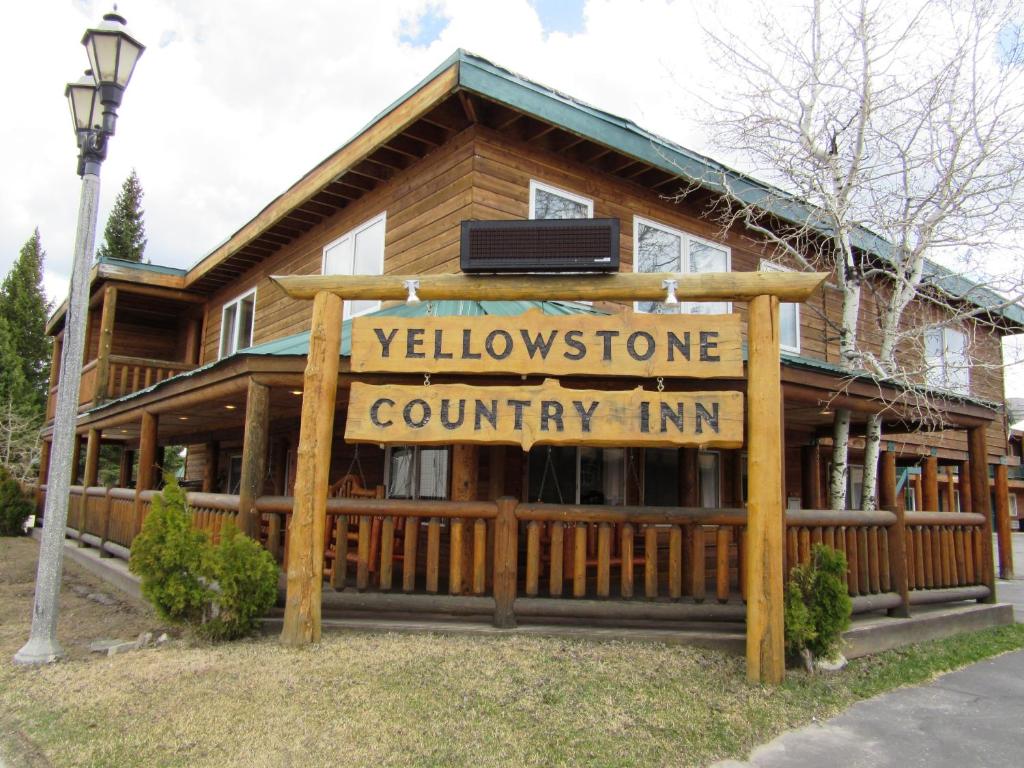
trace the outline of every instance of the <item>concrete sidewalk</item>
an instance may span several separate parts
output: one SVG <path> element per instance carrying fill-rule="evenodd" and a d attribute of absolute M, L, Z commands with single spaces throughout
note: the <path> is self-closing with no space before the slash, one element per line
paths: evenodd
<path fill-rule="evenodd" d="M 901 689 L 856 704 L 841 715 L 826 722 L 791 731 L 756 749 L 748 762 L 727 761 L 716 764 L 715 768 L 894 768 L 954 768 L 1021 765 L 1024 742 L 1019 730 L 1024 716 L 1024 650 L 989 659 L 945 675 L 927 685 Z"/>
<path fill-rule="evenodd" d="M 1024 650 L 986 660 L 944 675 L 929 684 L 896 690 L 855 704 L 842 714 L 826 722 L 791 731 L 754 750 L 748 762 L 723 761 L 712 768 L 887 768 L 970 768 L 991 766 L 1000 768 L 1024 764 L 1024 737 L 1020 732 L 1024 724 Z M 1024 622 L 1024 580 L 1000 581 L 996 587 L 999 601 L 1012 603 L 1017 621 Z M 1015 567 L 1018 572 L 1024 572 L 1024 533 L 1013 533 Z"/>

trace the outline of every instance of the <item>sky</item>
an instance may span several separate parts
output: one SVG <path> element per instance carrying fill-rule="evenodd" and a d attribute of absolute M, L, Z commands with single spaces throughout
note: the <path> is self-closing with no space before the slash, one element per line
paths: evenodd
<path fill-rule="evenodd" d="M 696 118 L 695 96 L 687 84 L 712 83 L 722 75 L 713 66 L 702 25 L 727 25 L 730 34 L 753 35 L 758 18 L 746 0 L 381 0 L 291 0 L 120 0 L 118 7 L 133 35 L 147 46 L 127 90 L 103 172 L 97 240 L 121 184 L 134 167 L 145 191 L 146 258 L 156 263 L 187 268 L 213 250 L 305 172 L 352 137 L 366 123 L 461 47 L 543 84 L 636 122 L 685 146 L 737 165 L 743 161 L 718 154 Z M 78 209 L 77 151 L 63 85 L 78 78 L 88 63 L 80 37 L 111 8 L 110 0 L 33 0 L 4 8 L 9 34 L 0 50 L 0 63 L 9 75 L 8 118 L 0 126 L 5 155 L 5 183 L 0 186 L 0 269 L 4 274 L 35 227 L 39 228 L 47 254 L 45 286 L 52 299 L 66 295 Z M 1009 394 L 1024 397 L 1024 375 L 1014 373 Z"/>

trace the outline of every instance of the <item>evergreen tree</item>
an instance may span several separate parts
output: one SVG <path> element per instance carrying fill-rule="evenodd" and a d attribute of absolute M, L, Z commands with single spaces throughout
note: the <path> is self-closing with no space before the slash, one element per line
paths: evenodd
<path fill-rule="evenodd" d="M 134 169 L 124 182 L 106 224 L 103 242 L 97 251 L 97 258 L 114 258 L 137 262 L 141 261 L 147 241 L 143 217 L 144 213 L 142 206 L 143 191 L 137 175 Z"/>
<path fill-rule="evenodd" d="M 15 360 L 12 364 L 19 369 L 23 390 L 20 395 L 41 408 L 45 402 L 49 373 L 51 341 L 45 334 L 46 321 L 51 307 L 44 294 L 42 282 L 45 253 L 42 248 L 39 230 L 37 228 L 22 248 L 18 258 L 0 286 L 0 313 Z"/>
<path fill-rule="evenodd" d="M 26 398 L 33 401 L 29 385 L 26 381 L 21 361 L 17 352 L 14 335 L 6 318 L 0 313 L 0 405 L 12 403 L 17 406 L 24 405 Z"/>

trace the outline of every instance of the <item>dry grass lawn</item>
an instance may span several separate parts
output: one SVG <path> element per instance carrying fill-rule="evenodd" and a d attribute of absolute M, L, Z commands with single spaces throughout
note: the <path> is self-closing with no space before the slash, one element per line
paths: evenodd
<path fill-rule="evenodd" d="M 149 612 L 129 605 L 103 606 L 81 598 L 70 587 L 83 584 L 112 593 L 67 561 L 61 618 L 62 638 L 71 660 L 39 669 L 15 668 L 8 660 L 27 637 L 36 546 L 31 540 L 0 539 L 0 749 L 10 766 L 430 766 L 701 766 L 725 756 L 739 757 L 786 728 L 831 715 L 854 700 L 983 656 L 1024 645 L 1024 632 L 1001 630 L 965 645 L 949 644 L 857 662 L 841 675 L 812 679 L 794 673 L 784 687 L 771 691 L 744 683 L 742 660 L 713 652 L 666 646 L 515 638 L 490 639 L 392 635 L 334 635 L 309 650 L 286 650 L 267 638 L 214 647 L 185 637 L 161 649 L 146 649 L 111 658 L 88 656 L 87 642 L 102 637 L 130 637 L 159 625 Z"/>

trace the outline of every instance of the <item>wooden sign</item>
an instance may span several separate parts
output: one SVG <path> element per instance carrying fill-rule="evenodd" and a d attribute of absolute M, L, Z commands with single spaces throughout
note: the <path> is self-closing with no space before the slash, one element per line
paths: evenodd
<path fill-rule="evenodd" d="M 557 381 L 549 379 L 539 386 L 476 386 L 457 384 L 398 386 L 381 386 L 352 382 L 345 436 L 346 442 L 436 445 L 457 443 L 521 445 L 524 450 L 536 444 L 657 447 L 690 446 L 737 448 L 743 444 L 743 393 L 735 391 L 693 392 L 656 392 L 639 388 L 623 391 L 576 390 L 561 387 Z"/>
<path fill-rule="evenodd" d="M 405 318 L 388 316 L 359 317 L 352 322 L 352 372 L 399 372 L 585 375 L 651 377 L 742 378 L 743 372 L 739 315 L 663 315 L 636 313 L 609 315 L 545 315 L 538 309 L 516 316 L 463 316 Z"/>

